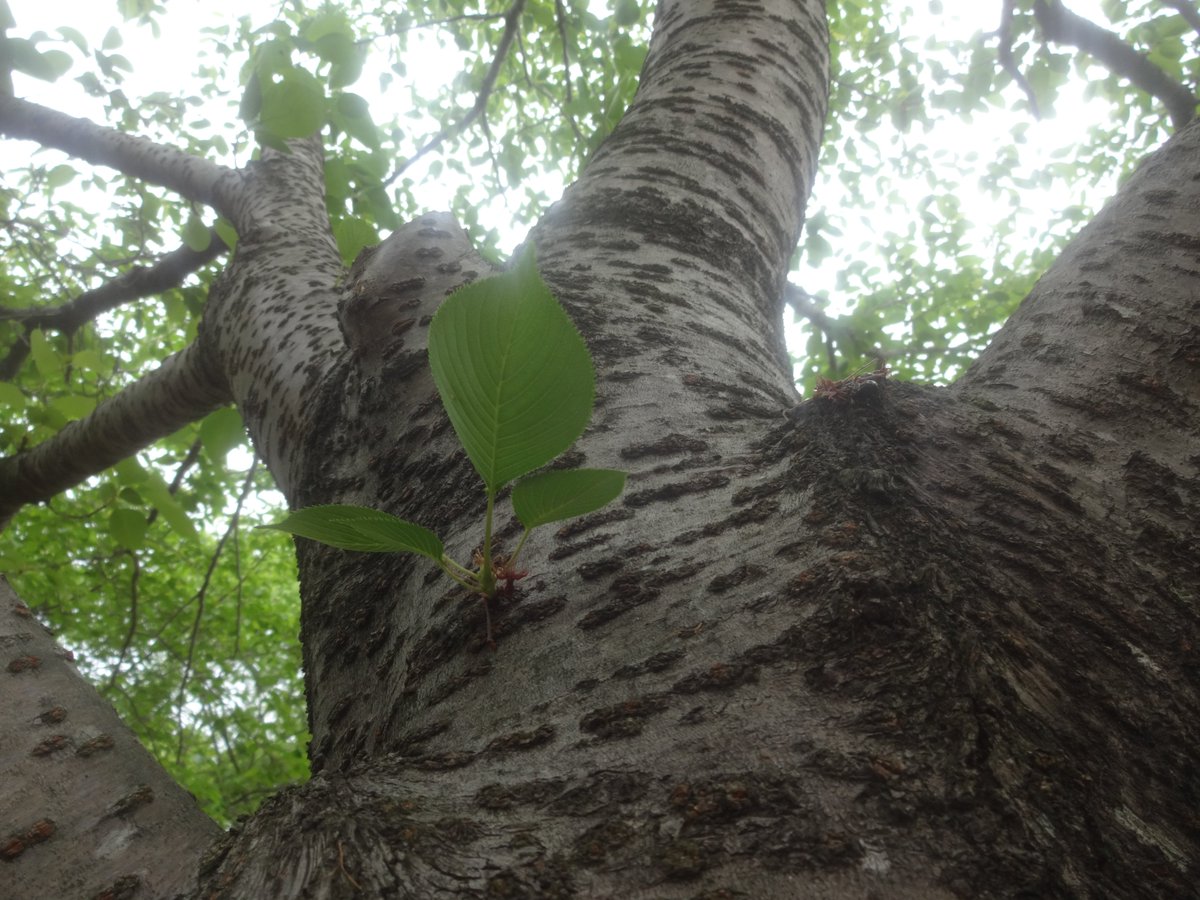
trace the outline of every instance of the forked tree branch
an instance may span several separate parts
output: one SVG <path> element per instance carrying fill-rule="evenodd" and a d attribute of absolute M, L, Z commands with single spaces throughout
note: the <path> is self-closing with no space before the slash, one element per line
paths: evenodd
<path fill-rule="evenodd" d="M 139 266 L 57 307 L 0 310 L 0 321 L 18 321 L 25 329 L 0 363 L 0 380 L 10 380 L 15 377 L 30 350 L 28 335 L 33 329 L 48 329 L 70 334 L 100 315 L 129 301 L 155 295 L 181 284 L 186 277 L 223 254 L 228 248 L 215 231 L 210 231 L 210 244 L 205 251 L 195 251 L 185 245 L 163 256 L 151 266 Z"/>
<path fill-rule="evenodd" d="M 88 162 L 109 167 L 131 177 L 170 189 L 187 199 L 208 205 L 230 218 L 232 194 L 241 177 L 238 172 L 173 147 L 167 146 L 136 135 L 131 135 L 24 100 L 8 96 L 0 96 L 0 135 L 10 138 L 30 140 Z"/>
<path fill-rule="evenodd" d="M 196 343 L 167 358 L 162 365 L 106 401 L 85 418 L 68 424 L 62 431 L 32 449 L 0 460 L 0 528 L 24 504 L 46 500 L 119 462 L 161 438 L 231 402 L 232 395 L 223 378 Z"/>
<path fill-rule="evenodd" d="M 1047 40 L 1070 45 L 1093 56 L 1114 74 L 1129 79 L 1135 86 L 1157 98 L 1166 106 L 1174 128 L 1181 130 L 1195 115 L 1198 98 L 1182 84 L 1170 78 L 1144 54 L 1137 51 L 1115 34 L 1065 8 L 1061 0 L 1034 0 L 1034 14 Z"/>

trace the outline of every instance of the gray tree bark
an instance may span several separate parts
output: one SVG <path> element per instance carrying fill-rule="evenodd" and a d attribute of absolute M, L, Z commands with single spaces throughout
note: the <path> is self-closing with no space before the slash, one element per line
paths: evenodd
<path fill-rule="evenodd" d="M 1151 158 L 1046 277 L 976 366 L 950 390 L 859 380 L 798 406 L 781 345 L 780 297 L 820 146 L 828 61 L 822 4 L 811 0 L 663 2 L 636 103 L 580 179 L 534 230 L 540 268 L 590 344 L 599 377 L 596 418 L 563 464 L 626 468 L 630 486 L 617 505 L 534 538 L 524 555 L 534 573 L 492 611 L 497 647 L 485 643 L 483 608 L 418 558 L 352 553 L 299 541 L 312 782 L 279 795 L 222 840 L 203 866 L 193 897 L 1185 897 L 1200 880 L 1200 778 L 1196 778 L 1200 673 L 1200 454 L 1200 126 L 1191 125 Z M 324 222 L 315 147 L 265 161 L 239 197 L 237 254 L 211 299 L 202 338 L 292 505 L 360 502 L 436 528 L 459 559 L 479 541 L 483 496 L 437 402 L 423 349 L 427 319 L 448 291 L 488 270 L 449 216 L 424 216 L 363 257 L 343 280 Z"/>

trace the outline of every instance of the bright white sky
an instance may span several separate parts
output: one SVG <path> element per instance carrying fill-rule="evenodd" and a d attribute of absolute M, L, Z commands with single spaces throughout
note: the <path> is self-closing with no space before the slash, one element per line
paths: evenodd
<path fill-rule="evenodd" d="M 124 25 L 119 28 L 124 42 L 119 51 L 135 66 L 125 85 L 130 97 L 160 89 L 174 94 L 194 83 L 200 48 L 198 29 L 249 14 L 257 27 L 273 20 L 279 4 L 266 0 L 245 0 L 237 4 L 167 3 L 167 12 L 159 18 L 161 36 L 155 40 L 149 28 Z M 956 158 L 977 149 L 981 171 L 988 161 L 986 149 L 1011 143 L 1010 129 L 1019 121 L 1028 124 L 1027 140 L 1020 149 L 1023 166 L 1032 174 L 1047 164 L 1053 150 L 1069 145 L 1105 112 L 1080 97 L 1061 96 L 1056 117 L 1034 121 L 1026 112 L 998 109 L 976 115 L 970 124 L 950 117 L 927 134 L 914 136 L 933 150 L 942 149 Z M 92 0 L 8 0 L 22 35 L 38 28 L 53 36 L 66 23 L 82 32 L 92 46 L 99 47 L 116 16 L 115 3 Z M 948 10 L 934 16 L 925 0 L 912 0 L 912 32 L 948 40 L 967 40 L 980 31 L 993 31 L 999 22 L 1000 1 L 945 5 Z M 71 72 L 54 85 L 17 76 L 18 94 L 77 115 L 99 117 L 97 104 L 82 93 Z M 1096 204 L 1114 189 L 1111 181 L 1076 188 L 1076 195 L 1031 196 L 1026 214 L 1031 235 L 1056 211 L 1075 203 Z M 407 68 L 421 92 L 431 92 L 454 77 L 456 68 L 446 65 L 447 52 L 430 44 L 421 57 L 415 47 Z M 968 178 L 955 190 L 964 208 L 972 211 L 981 244 L 988 242 L 989 223 L 1012 212 L 1000 208 Z M 448 208 L 451 190 L 416 171 L 417 199 L 424 209 Z M 499 229 L 506 250 L 515 246 L 524 236 L 512 229 L 501 202 L 482 211 L 482 223 Z M 368 71 L 353 88 L 371 101 L 376 121 L 386 121 L 389 101 L 377 91 L 378 79 Z M 810 293 L 833 292 L 836 264 L 794 275 Z M 874 218 L 869 227 L 876 233 L 905 230 L 909 209 L 895 210 L 892 222 L 882 215 Z M 838 184 L 827 180 L 818 185 L 814 207 L 838 205 Z M 1102 22 L 1099 0 L 1071 0 L 1071 9 Z M 26 151 L 0 144 L 0 165 Z M 912 185 L 913 206 L 930 191 L 924 180 Z M 842 239 L 855 248 L 861 240 L 850 233 Z M 230 116 L 227 106 L 214 110 L 211 117 Z M 602 15 L 608 0 L 591 0 Z M 429 121 L 425 134 L 435 132 L 437 124 Z M 407 91 L 396 91 L 395 96 L 407 96 Z M 798 328 L 790 336 L 799 340 Z"/>

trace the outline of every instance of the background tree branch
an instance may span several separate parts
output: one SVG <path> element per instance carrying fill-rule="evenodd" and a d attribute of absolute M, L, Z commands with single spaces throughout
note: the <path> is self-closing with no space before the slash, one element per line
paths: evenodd
<path fill-rule="evenodd" d="M 1115 74 L 1127 78 L 1136 86 L 1162 101 L 1166 107 L 1174 128 L 1180 129 L 1194 118 L 1198 98 L 1183 85 L 1171 79 L 1144 54 L 1137 51 L 1115 34 L 1067 9 L 1060 0 L 1035 0 L 1034 9 L 1035 16 L 1046 38 L 1053 41 L 1071 45 L 1093 56 Z"/>
<path fill-rule="evenodd" d="M 238 172 L 185 152 L 135 135 L 131 135 L 18 98 L 0 96 L 0 135 L 10 138 L 30 140 L 94 164 L 108 166 L 128 176 L 170 189 L 187 199 L 210 206 L 231 219 L 230 190 L 239 180 Z"/>
<path fill-rule="evenodd" d="M 0 528 L 23 504 L 45 500 L 128 457 L 164 436 L 230 402 L 233 397 L 219 372 L 196 343 L 167 358 L 162 365 L 100 405 L 87 417 L 70 423 L 57 434 L 28 451 L 0 460 Z"/>
<path fill-rule="evenodd" d="M 55 330 L 70 334 L 88 322 L 128 301 L 154 295 L 179 285 L 186 277 L 223 254 L 228 248 L 215 230 L 210 230 L 210 244 L 204 251 L 196 251 L 184 245 L 162 257 L 152 266 L 138 266 L 100 286 L 85 292 L 62 306 L 44 308 L 0 309 L 0 321 L 16 321 L 24 327 L 24 333 L 16 340 L 0 363 L 0 380 L 12 380 L 29 354 L 29 333 L 36 329 Z"/>

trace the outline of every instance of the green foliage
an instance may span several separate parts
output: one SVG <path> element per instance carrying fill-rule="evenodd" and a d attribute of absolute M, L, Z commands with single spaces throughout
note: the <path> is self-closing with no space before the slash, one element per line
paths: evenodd
<path fill-rule="evenodd" d="M 484 483 L 487 500 L 480 567 L 474 571 L 445 556 L 441 539 L 430 530 L 378 510 L 346 505 L 304 507 L 268 527 L 344 549 L 371 552 L 413 552 L 432 558 L 454 581 L 489 598 L 495 593 L 498 567 L 491 554 L 495 497 L 510 482 L 552 461 L 581 435 L 591 417 L 595 375 L 586 346 L 567 315 L 539 275 L 532 249 L 523 254 L 511 271 L 468 284 L 442 303 L 429 328 L 429 361 L 439 393 L 455 432 Z M 515 549 L 504 562 L 504 572 L 514 573 L 518 556 L 531 531 L 538 526 L 594 511 L 615 499 L 624 488 L 625 473 L 611 470 L 577 469 L 544 473 L 518 482 L 513 491 L 514 510 L 526 529 Z"/>
<path fill-rule="evenodd" d="M 505 483 L 542 465 L 567 449 L 583 430 L 591 416 L 594 391 L 594 376 L 588 351 L 574 325 L 538 275 L 532 252 L 525 254 L 511 272 L 487 278 L 463 288 L 440 307 L 430 327 L 429 357 L 434 379 L 456 433 L 489 492 L 495 494 Z"/>

